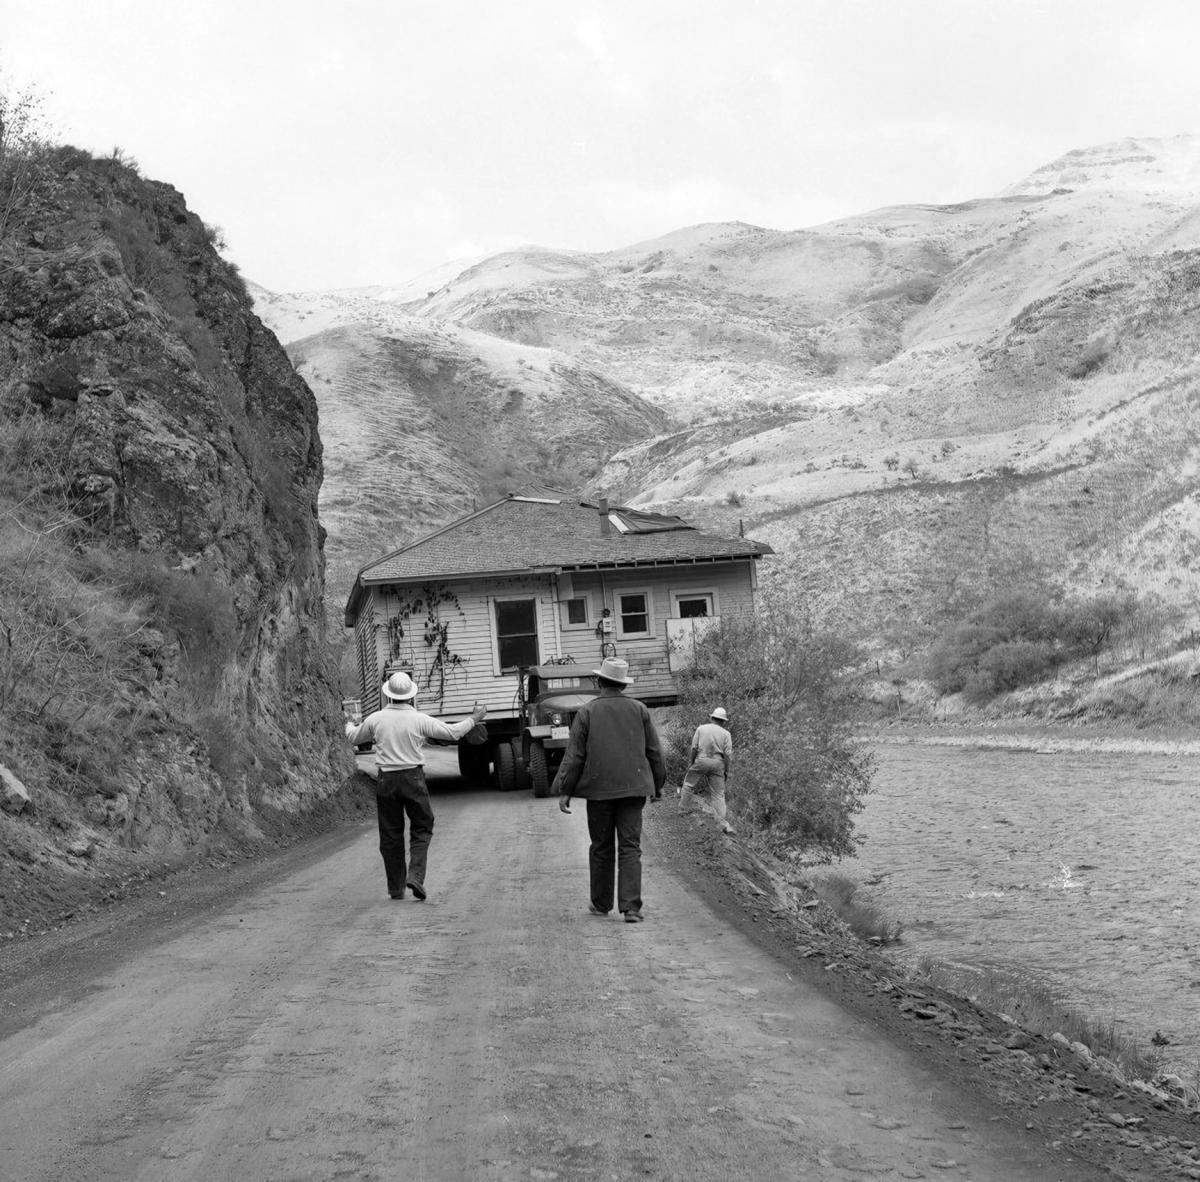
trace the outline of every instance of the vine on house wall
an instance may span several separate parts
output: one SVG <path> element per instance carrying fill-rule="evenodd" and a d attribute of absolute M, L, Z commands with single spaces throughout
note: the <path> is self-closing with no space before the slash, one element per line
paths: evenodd
<path fill-rule="evenodd" d="M 447 681 L 466 664 L 466 659 L 451 650 L 449 643 L 450 621 L 442 619 L 442 609 L 451 605 L 462 619 L 466 618 L 456 595 L 442 584 L 423 585 L 413 597 L 398 601 L 394 614 L 389 616 L 387 623 L 389 660 L 400 660 L 405 654 L 406 645 L 414 666 L 414 675 L 420 688 L 431 692 L 440 705 L 444 698 Z M 424 651 L 424 671 L 416 669 L 418 637 Z M 413 623 L 423 617 L 422 624 Z"/>

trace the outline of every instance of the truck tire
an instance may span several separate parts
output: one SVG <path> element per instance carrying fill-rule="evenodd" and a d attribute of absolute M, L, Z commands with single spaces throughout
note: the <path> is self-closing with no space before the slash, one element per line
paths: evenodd
<path fill-rule="evenodd" d="M 516 790 L 523 791 L 530 787 L 530 777 L 524 760 L 521 737 L 513 738 L 511 745 L 514 759 L 514 777 Z"/>
<path fill-rule="evenodd" d="M 487 745 L 476 745 L 460 742 L 457 746 L 458 765 L 460 774 L 468 783 L 478 786 L 486 782 L 489 772 L 489 749 Z"/>
<path fill-rule="evenodd" d="M 511 744 L 507 742 L 501 741 L 495 747 L 495 780 L 497 788 L 501 791 L 507 792 L 512 791 L 517 787 L 515 761 Z"/>
<path fill-rule="evenodd" d="M 534 797 L 543 798 L 550 795 L 550 782 L 545 751 L 540 741 L 535 740 L 530 744 L 529 765 L 529 775 Z"/>

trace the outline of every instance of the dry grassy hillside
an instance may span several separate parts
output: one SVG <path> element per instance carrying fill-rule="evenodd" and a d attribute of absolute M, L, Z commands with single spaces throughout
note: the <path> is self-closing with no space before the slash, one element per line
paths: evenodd
<path fill-rule="evenodd" d="M 1073 152 L 995 197 L 953 205 L 886 208 L 806 230 L 786 232 L 739 224 L 697 226 L 605 255 L 525 249 L 482 260 L 422 295 L 411 287 L 375 301 L 375 315 L 408 316 L 414 350 L 427 349 L 426 332 L 467 330 L 528 349 L 553 349 L 611 378 L 671 416 L 665 426 L 612 453 L 590 490 L 727 526 L 736 519 L 776 548 L 775 577 L 796 582 L 883 653 L 912 652 L 973 603 L 1016 583 L 1083 594 L 1128 587 L 1152 607 L 1164 639 L 1190 626 L 1197 599 L 1197 309 L 1200 305 L 1200 139 L 1134 140 Z M 319 315 L 366 296 L 344 292 Z"/>
<path fill-rule="evenodd" d="M 327 532 L 327 578 L 331 612 L 340 609 L 359 566 L 470 509 L 530 483 L 577 488 L 597 473 L 608 456 L 630 441 L 662 430 L 667 416 L 619 384 L 557 352 L 516 344 L 460 328 L 411 317 L 379 300 L 357 295 L 339 299 L 273 296 L 260 290 L 255 297 L 259 312 L 284 335 L 315 325 L 318 332 L 289 340 L 288 353 L 317 396 L 327 460 L 319 510 Z"/>

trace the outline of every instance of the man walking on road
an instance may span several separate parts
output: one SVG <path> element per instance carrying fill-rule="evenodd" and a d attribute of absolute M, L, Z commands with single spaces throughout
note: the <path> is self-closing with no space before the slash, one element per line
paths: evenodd
<path fill-rule="evenodd" d="M 415 709 L 417 686 L 407 673 L 397 672 L 381 687 L 390 704 L 363 720 L 356 716 L 346 723 L 346 735 L 354 745 L 374 741 L 377 761 L 376 801 L 381 853 L 384 864 L 389 898 L 403 900 L 407 888 L 419 902 L 428 896 L 424 885 L 428 850 L 434 827 L 434 816 L 424 775 L 424 748 L 428 739 L 457 742 L 485 717 L 487 707 L 477 704 L 466 719 L 448 724 Z M 410 853 L 406 869 L 404 833 L 406 814 L 410 824 Z"/>
<path fill-rule="evenodd" d="M 726 818 L 727 813 L 725 795 L 727 782 L 731 768 L 732 740 L 727 728 L 728 716 L 724 708 L 718 707 L 712 711 L 709 722 L 698 726 L 691 742 L 690 765 L 683 779 L 680 795 L 680 812 L 689 812 L 698 791 L 707 797 L 709 807 L 726 834 L 734 833 Z"/>
<path fill-rule="evenodd" d="M 599 669 L 591 671 L 597 676 L 601 694 L 583 705 L 573 720 L 568 745 L 551 790 L 561 793 L 560 809 L 569 814 L 572 794 L 586 799 L 589 836 L 590 912 L 601 915 L 610 913 L 614 904 L 614 870 L 616 879 L 616 905 L 629 924 L 643 920 L 641 889 L 641 837 L 644 806 L 648 797 L 659 799 L 666 776 L 658 736 L 647 707 L 641 701 L 625 696 L 623 691 L 630 683 L 627 661 L 605 657 Z"/>

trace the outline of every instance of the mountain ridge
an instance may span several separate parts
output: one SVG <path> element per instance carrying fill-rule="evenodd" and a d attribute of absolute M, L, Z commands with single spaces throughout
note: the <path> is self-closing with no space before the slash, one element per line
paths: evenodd
<path fill-rule="evenodd" d="M 947 205 L 889 206 L 794 232 L 726 222 L 686 228 L 608 253 L 509 251 L 474 265 L 402 309 L 406 317 L 573 357 L 667 417 L 660 430 L 615 449 L 585 490 L 728 525 L 739 518 L 777 549 L 774 566 L 879 646 L 905 615 L 915 637 L 927 639 L 965 600 L 1025 576 L 1090 590 L 1124 584 L 1163 600 L 1180 621 L 1195 597 L 1195 546 L 1188 541 L 1196 494 L 1194 397 L 1199 340 L 1188 311 L 1197 297 L 1200 251 L 1200 138 L 1129 140 L 1066 154 L 998 195 Z M 946 595 L 932 558 L 938 538 L 956 538 L 954 595 Z M 847 586 L 856 588 L 841 612 L 834 601 Z"/>

